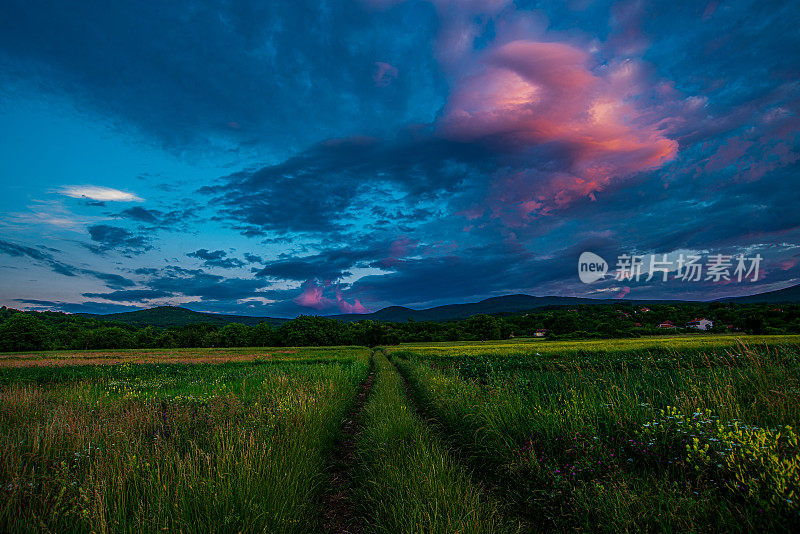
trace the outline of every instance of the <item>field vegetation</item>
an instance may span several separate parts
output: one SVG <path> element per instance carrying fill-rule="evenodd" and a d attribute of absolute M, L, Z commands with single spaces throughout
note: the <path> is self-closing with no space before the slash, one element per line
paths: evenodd
<path fill-rule="evenodd" d="M 348 357 L 336 356 L 325 361 L 287 358 L 249 363 L 178 365 L 147 364 L 19 369 L 4 372 L 5 386 L 0 389 L 1 506 L 0 530 L 8 532 L 152 532 L 156 531 L 311 532 L 317 527 L 317 495 L 324 480 L 323 466 L 347 408 L 352 404 L 356 385 L 367 375 L 369 350 L 350 348 Z"/>
<path fill-rule="evenodd" d="M 769 304 L 695 303 L 653 304 L 648 307 L 630 302 L 620 302 L 613 304 L 553 306 L 512 313 L 477 314 L 469 317 L 415 321 L 375 321 L 356 314 L 347 317 L 347 321 L 329 317 L 303 316 L 277 323 L 273 319 L 196 313 L 181 308 L 165 307 L 109 316 L 87 316 L 54 312 L 26 312 L 0 307 L 0 352 L 17 352 L 51 350 L 212 348 L 231 347 L 276 347 L 362 345 L 372 347 L 417 342 L 464 342 L 498 340 L 533 337 L 541 333 L 551 340 L 618 339 L 647 337 L 679 333 L 701 335 L 723 334 L 744 335 L 766 335 L 800 334 L 800 303 Z M 713 322 L 709 330 L 699 331 L 686 325 L 695 318 L 705 318 Z M 668 321 L 675 327 L 658 328 Z"/>
<path fill-rule="evenodd" d="M 394 350 L 392 356 L 420 402 L 465 461 L 503 494 L 532 530 L 663 530 L 698 531 L 784 530 L 800 525 L 800 450 L 796 429 L 800 415 L 800 349 L 795 340 L 776 338 L 757 345 L 679 342 L 673 347 L 636 340 L 601 348 L 596 344 L 547 344 L 533 355 L 512 344 L 497 344 L 483 352 L 477 347 L 417 347 Z"/>
<path fill-rule="evenodd" d="M 408 344 L 375 349 L 361 347 L 70 352 L 10 354 L 0 362 L 0 530 L 19 532 L 150 532 L 155 531 L 344 532 L 335 515 L 347 512 L 347 532 L 725 531 L 796 531 L 800 522 L 800 346 L 798 336 L 709 336 L 585 341 L 519 340 Z M 337 510 L 326 509 L 341 440 L 353 438 L 346 485 L 336 489 Z"/>

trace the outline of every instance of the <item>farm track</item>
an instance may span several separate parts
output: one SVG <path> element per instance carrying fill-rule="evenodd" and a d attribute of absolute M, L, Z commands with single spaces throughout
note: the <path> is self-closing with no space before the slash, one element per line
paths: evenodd
<path fill-rule="evenodd" d="M 355 512 L 356 507 L 354 496 L 354 474 L 357 467 L 356 442 L 362 426 L 363 411 L 375 380 L 374 350 L 370 357 L 370 369 L 367 376 L 359 386 L 355 404 L 346 417 L 341 431 L 342 437 L 330 454 L 326 463 L 325 472 L 329 473 L 328 484 L 321 497 L 321 506 L 323 513 L 320 531 L 331 534 L 359 534 L 365 531 L 363 523 Z"/>
<path fill-rule="evenodd" d="M 501 474 L 495 469 L 499 466 L 490 466 L 470 455 L 448 430 L 444 424 L 420 402 L 419 395 L 415 388 L 410 382 L 408 377 L 394 361 L 390 359 L 395 370 L 402 379 L 406 396 L 419 417 L 432 429 L 442 442 L 448 446 L 452 456 L 480 485 L 486 493 L 496 498 L 498 502 L 505 503 L 504 510 L 504 515 L 518 522 L 523 532 L 542 530 L 542 527 L 535 529 L 531 527 L 532 523 L 536 522 L 537 514 L 527 506 L 520 507 L 517 503 L 521 499 L 515 490 L 517 482 Z"/>

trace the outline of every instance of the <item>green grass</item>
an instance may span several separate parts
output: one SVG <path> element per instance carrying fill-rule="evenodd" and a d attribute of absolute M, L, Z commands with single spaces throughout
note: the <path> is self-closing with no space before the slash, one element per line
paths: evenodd
<path fill-rule="evenodd" d="M 371 397 L 365 408 L 365 424 L 358 443 L 358 450 L 362 460 L 362 470 L 359 496 L 370 532 L 403 533 L 487 533 L 508 530 L 502 523 L 499 504 L 487 495 L 455 461 L 429 428 L 415 413 L 405 394 L 402 380 L 385 356 L 379 353 L 376 357 L 376 380 Z"/>
<path fill-rule="evenodd" d="M 368 532 L 403 532 L 612 531 L 791 531 L 800 528 L 800 405 L 800 338 L 796 336 L 713 336 L 699 335 L 581 342 L 519 341 L 404 345 L 374 352 L 376 379 L 360 421 L 351 481 L 356 509 Z M 41 367 L 0 368 L 0 532 L 151 532 L 155 531 L 312 532 L 319 531 L 327 464 L 360 385 L 370 369 L 370 350 L 356 347 L 333 348 L 117 351 L 33 354 Z M 31 355 L 10 355 L 9 365 L 23 364 Z M 112 356 L 118 365 L 98 365 Z"/>
<path fill-rule="evenodd" d="M 749 346 L 796 344 L 800 343 L 800 335 L 750 335 L 744 336 L 729 334 L 685 334 L 619 339 L 564 341 L 550 341 L 545 338 L 531 338 L 478 342 L 462 342 L 406 343 L 391 350 L 410 350 L 422 356 L 459 357 L 477 355 L 534 354 L 570 356 L 582 352 L 652 351 L 722 350 L 745 343 Z"/>
<path fill-rule="evenodd" d="M 158 368 L 128 364 L 105 370 L 113 376 L 98 374 L 36 383 L 12 382 L 0 391 L 0 447 L 3 451 L 0 469 L 3 497 L 0 509 L 2 531 L 113 532 L 193 531 L 304 532 L 316 530 L 319 513 L 317 496 L 324 481 L 323 464 L 340 428 L 342 418 L 354 401 L 356 386 L 368 372 L 367 352 L 363 348 L 358 358 L 321 365 L 296 364 L 199 366 L 174 367 L 166 375 Z M 67 369 L 50 369 L 55 376 Z"/>
<path fill-rule="evenodd" d="M 688 349 L 688 363 L 680 361 L 681 351 L 661 359 L 642 353 L 633 360 L 627 346 L 618 351 L 606 349 L 600 356 L 587 350 L 564 357 L 499 354 L 436 356 L 398 351 L 392 356 L 411 383 L 418 397 L 449 435 L 452 446 L 463 451 L 491 482 L 500 486 L 521 514 L 542 530 L 586 529 L 595 530 L 703 530 L 779 529 L 798 522 L 796 495 L 800 450 L 784 425 L 796 425 L 800 417 L 800 347 L 782 344 L 769 347 L 732 346 L 726 359 L 715 346 L 711 356 Z M 654 437 L 651 430 L 667 406 L 701 420 L 725 425 L 758 426 L 773 437 L 757 438 L 741 434 L 724 439 L 722 433 L 711 433 L 708 422 Z M 702 447 L 718 444 L 716 456 L 703 458 L 688 449 L 696 438 Z M 745 446 L 753 457 L 723 451 Z M 782 441 L 771 446 L 777 433 L 783 432 Z"/>

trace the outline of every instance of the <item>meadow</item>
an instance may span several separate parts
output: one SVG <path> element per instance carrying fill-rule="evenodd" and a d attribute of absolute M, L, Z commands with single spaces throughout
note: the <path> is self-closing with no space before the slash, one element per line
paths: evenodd
<path fill-rule="evenodd" d="M 19 532 L 151 532 L 159 530 L 193 532 L 529 532 L 552 531 L 795 531 L 800 525 L 800 444 L 796 430 L 800 416 L 800 336 L 661 336 L 657 338 L 558 342 L 530 340 L 412 344 L 372 349 L 362 347 L 141 350 L 15 353 L 0 356 L 0 530 Z M 332 477 L 345 470 L 344 483 L 332 484 Z"/>

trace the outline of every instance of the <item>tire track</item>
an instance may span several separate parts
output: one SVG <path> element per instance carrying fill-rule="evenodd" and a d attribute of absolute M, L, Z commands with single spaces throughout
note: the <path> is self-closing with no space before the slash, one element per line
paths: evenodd
<path fill-rule="evenodd" d="M 364 532 L 364 525 L 355 512 L 356 506 L 354 499 L 354 475 L 357 465 L 356 444 L 361 428 L 364 407 L 371 391 L 375 379 L 374 350 L 370 357 L 370 369 L 368 375 L 359 386 L 355 404 L 346 417 L 341 430 L 341 437 L 330 454 L 326 463 L 325 472 L 329 473 L 328 484 L 321 496 L 322 518 L 320 531 L 330 534 L 359 534 Z"/>
<path fill-rule="evenodd" d="M 493 496 L 503 505 L 503 514 L 511 521 L 516 522 L 519 531 L 524 532 L 535 531 L 531 525 L 531 518 L 526 513 L 522 513 L 511 505 L 518 497 L 511 488 L 512 484 L 500 474 L 480 463 L 476 463 L 476 459 L 470 456 L 445 428 L 440 420 L 420 401 L 418 392 L 411 383 L 408 376 L 400 368 L 394 360 L 390 359 L 396 373 L 401 377 L 405 392 L 410 404 L 420 418 L 430 427 L 443 443 L 447 445 L 454 459 L 468 472 L 480 486 L 485 494 Z"/>

